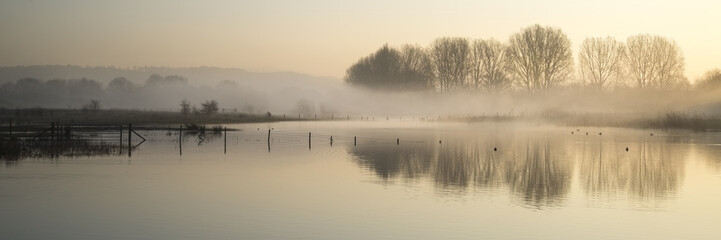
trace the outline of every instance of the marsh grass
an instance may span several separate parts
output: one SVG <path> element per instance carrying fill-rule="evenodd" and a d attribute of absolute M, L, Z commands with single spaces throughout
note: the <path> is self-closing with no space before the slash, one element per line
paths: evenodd
<path fill-rule="evenodd" d="M 118 143 L 96 142 L 81 139 L 53 141 L 45 140 L 41 140 L 37 141 L 28 139 L 22 139 L 6 137 L 0 137 L 0 160 L 16 160 L 28 158 L 39 158 L 68 157 L 112 155 L 122 154 L 127 151 L 127 147 L 121 147 Z"/>

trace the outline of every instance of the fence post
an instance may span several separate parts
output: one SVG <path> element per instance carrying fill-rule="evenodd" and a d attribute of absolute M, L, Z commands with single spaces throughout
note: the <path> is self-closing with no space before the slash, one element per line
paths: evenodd
<path fill-rule="evenodd" d="M 179 130 L 179 148 L 180 156 L 182 156 L 182 126 L 184 125 L 180 125 Z"/>
<path fill-rule="evenodd" d="M 123 140 L 122 135 L 123 137 L 122 130 L 122 126 L 123 128 L 122 124 L 120 125 L 119 126 L 119 145 L 122 147 Z"/>
<path fill-rule="evenodd" d="M 131 143 L 132 135 L 132 124 L 128 124 L 128 156 L 131 157 L 132 153 L 132 147 Z"/>

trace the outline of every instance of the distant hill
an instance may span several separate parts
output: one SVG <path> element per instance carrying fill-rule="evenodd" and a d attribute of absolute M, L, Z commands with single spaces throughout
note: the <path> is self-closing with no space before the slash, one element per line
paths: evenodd
<path fill-rule="evenodd" d="M 34 78 L 42 80 L 61 79 L 75 79 L 86 78 L 95 80 L 105 85 L 113 79 L 119 77 L 123 77 L 137 84 L 143 84 L 151 74 L 166 75 L 178 75 L 187 78 L 190 85 L 201 86 L 214 86 L 223 81 L 228 80 L 234 81 L 241 85 L 252 86 L 257 89 L 263 89 L 281 86 L 285 87 L 321 85 L 329 85 L 343 84 L 340 79 L 328 77 L 319 77 L 293 72 L 250 72 L 242 69 L 234 68 L 200 67 L 173 68 L 169 67 L 145 67 L 123 68 L 96 66 L 88 67 L 68 65 L 39 65 L 37 66 L 20 66 L 0 67 L 0 85 L 10 82 L 14 82 L 22 78 Z"/>

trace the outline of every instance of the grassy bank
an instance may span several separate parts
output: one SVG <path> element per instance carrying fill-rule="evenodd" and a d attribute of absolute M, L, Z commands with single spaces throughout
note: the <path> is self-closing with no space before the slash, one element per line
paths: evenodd
<path fill-rule="evenodd" d="M 62 109 L 39 109 L 0 109 L 0 132 L 6 130 L 10 121 L 15 125 L 49 124 L 51 122 L 59 122 L 65 124 L 82 124 L 117 125 L 130 123 L 140 128 L 173 124 L 183 124 L 189 129 L 206 127 L 203 125 L 220 124 L 272 122 L 279 121 L 297 121 L 330 120 L 330 117 L 322 117 L 300 118 L 296 115 L 292 116 L 284 116 L 237 113 L 220 113 L 208 115 L 202 114 L 191 114 L 185 115 L 174 112 L 127 110 L 107 110 L 89 111 Z M 638 113 L 581 113 L 558 111 L 545 111 L 541 113 L 517 115 L 490 115 L 476 116 L 470 115 L 454 117 L 450 116 L 440 116 L 435 120 L 419 118 L 423 121 L 458 121 L 481 122 L 506 122 L 523 121 L 573 127 L 616 127 L 666 129 L 686 129 L 696 131 L 721 131 L 721 118 L 717 116 L 707 115 L 700 113 L 671 112 L 658 114 Z M 345 118 L 334 118 L 340 120 Z M 386 118 L 377 118 L 381 120 Z"/>
<path fill-rule="evenodd" d="M 217 124 L 240 123 L 267 122 L 280 121 L 285 118 L 282 116 L 275 116 L 259 115 L 239 113 L 218 113 L 210 115 L 200 114 L 191 114 L 185 115 L 175 112 L 151 111 L 129 110 L 106 110 L 88 111 L 65 109 L 39 109 L 8 109 L 0 110 L 0 120 L 4 125 L 11 121 L 15 124 L 21 125 L 36 124 L 46 124 L 50 122 L 93 124 L 126 124 L 128 123 L 140 125 L 167 124 Z"/>

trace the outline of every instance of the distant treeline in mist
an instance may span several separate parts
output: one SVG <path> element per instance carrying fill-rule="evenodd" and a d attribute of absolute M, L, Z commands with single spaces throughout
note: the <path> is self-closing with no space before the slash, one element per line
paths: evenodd
<path fill-rule="evenodd" d="M 47 80 L 31 77 L 25 77 L 12 81 L 7 81 L 0 86 L 0 108 L 47 108 L 80 109 L 88 108 L 97 109 L 130 109 L 160 111 L 180 111 L 183 101 L 193 107 L 201 108 L 201 104 L 208 101 L 217 101 L 220 112 L 234 112 L 252 114 L 264 114 L 268 111 L 275 113 L 302 114 L 314 114 L 300 107 L 304 103 L 311 102 L 313 111 L 324 109 L 314 108 L 318 103 L 324 101 L 322 93 L 332 92 L 335 87 L 342 87 L 340 82 L 293 73 L 259 73 L 232 75 L 235 70 L 230 72 L 218 71 L 197 72 L 193 74 L 201 79 L 190 80 L 184 76 L 172 75 L 148 74 L 138 82 L 141 74 L 135 71 L 101 67 L 92 67 L 88 68 L 72 66 L 35 66 L 31 67 L 7 67 L 0 70 L 0 76 L 6 77 L 15 74 L 23 74 L 27 76 L 53 76 L 53 71 L 58 71 L 58 76 L 81 76 L 85 74 L 98 77 L 105 77 L 124 72 L 134 77 L 134 81 L 124 77 L 113 77 L 110 81 L 103 79 L 99 80 L 81 77 L 65 79 L 54 77 Z M 28 69 L 38 70 L 39 72 L 24 72 Z M 189 69 L 179 69 L 178 72 L 189 72 Z M 218 80 L 220 77 L 233 80 Z"/>
<path fill-rule="evenodd" d="M 533 25 L 511 35 L 506 42 L 490 39 L 469 39 L 457 37 L 440 37 L 427 47 L 404 45 L 399 49 L 384 45 L 374 53 L 362 58 L 346 70 L 345 82 L 351 85 L 371 89 L 396 91 L 417 90 L 448 92 L 460 90 L 475 90 L 494 93 L 509 91 L 541 92 L 552 89 L 616 90 L 621 89 L 690 89 L 691 85 L 684 75 L 684 59 L 682 51 L 674 40 L 661 36 L 642 34 L 629 37 L 625 43 L 609 37 L 587 38 L 580 44 L 575 62 L 571 42 L 562 29 Z M 721 87 L 721 71 L 714 69 L 695 82 L 696 87 L 704 89 Z"/>

